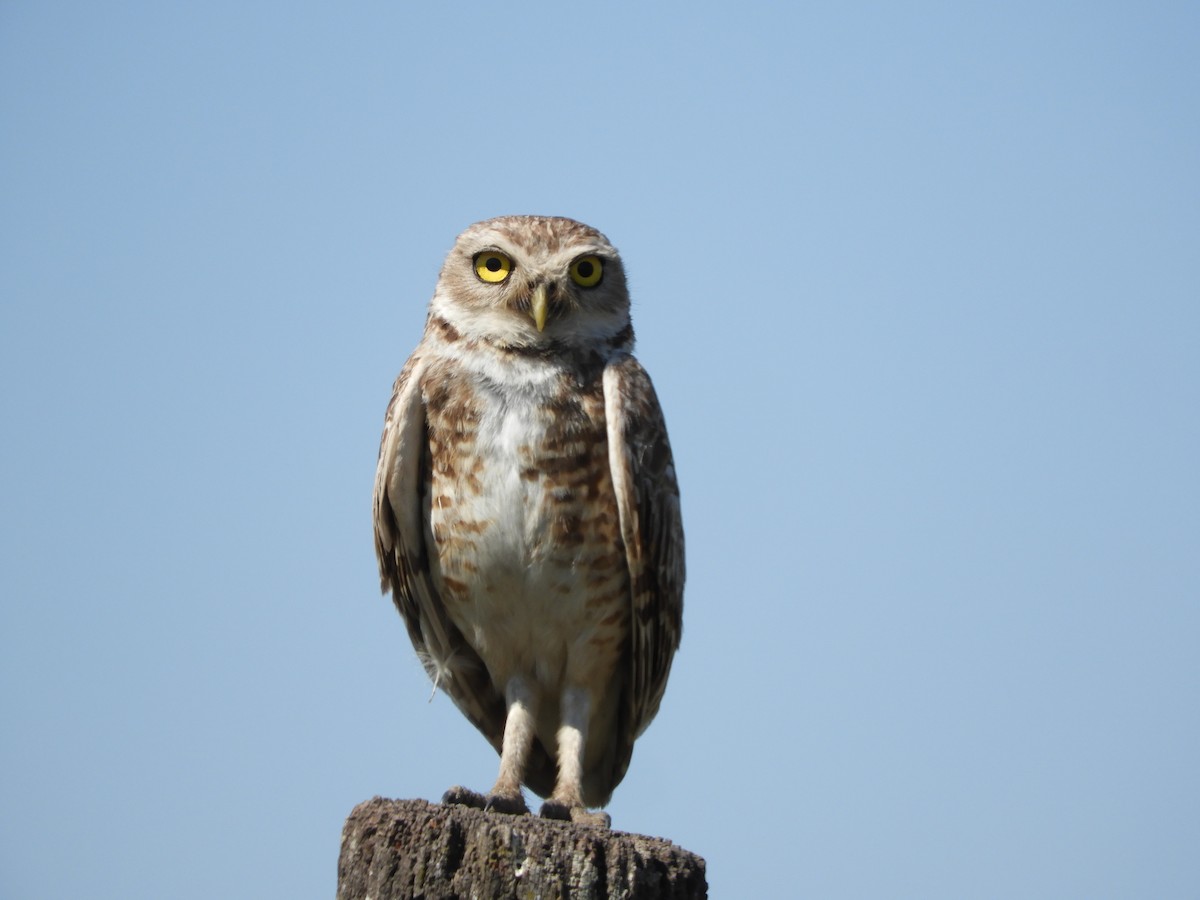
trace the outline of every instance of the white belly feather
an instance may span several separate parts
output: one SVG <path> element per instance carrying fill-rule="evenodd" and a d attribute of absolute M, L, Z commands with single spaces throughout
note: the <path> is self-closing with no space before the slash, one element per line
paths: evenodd
<path fill-rule="evenodd" d="M 435 534 L 440 529 L 451 538 L 439 547 L 438 575 L 446 574 L 464 586 L 457 593 L 443 592 L 451 618 L 486 665 L 500 692 L 513 676 L 531 678 L 554 695 L 566 684 L 608 677 L 595 669 L 597 664 L 612 667 L 611 654 L 579 653 L 592 641 L 605 610 L 588 607 L 587 561 L 578 550 L 555 545 L 553 518 L 556 508 L 543 477 L 529 475 L 536 449 L 546 440 L 549 423 L 545 400 L 550 383 L 526 383 L 516 391 L 477 390 L 478 413 L 470 461 L 459 461 L 459 468 L 473 468 L 477 473 L 477 490 L 467 490 L 460 478 L 450 499 L 452 508 L 438 509 L 437 499 L 449 485 L 434 485 L 431 517 Z M 486 523 L 486 527 L 472 527 L 469 540 L 456 547 L 455 534 L 464 532 L 463 523 Z"/>

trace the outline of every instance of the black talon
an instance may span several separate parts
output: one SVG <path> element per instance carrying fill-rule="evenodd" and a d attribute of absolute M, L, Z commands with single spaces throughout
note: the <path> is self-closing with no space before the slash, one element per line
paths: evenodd
<path fill-rule="evenodd" d="M 553 800 L 547 800 L 542 805 L 540 811 L 540 817 L 565 821 L 571 821 L 571 807 L 561 801 Z"/>
<path fill-rule="evenodd" d="M 442 803 L 446 805 L 456 805 L 485 810 L 488 800 L 484 795 L 461 786 L 454 786 L 447 790 L 442 797 Z"/>
<path fill-rule="evenodd" d="M 529 810 L 523 796 L 519 793 L 514 796 L 509 796 L 494 794 L 489 794 L 486 799 L 485 810 L 511 815 L 529 815 Z"/>

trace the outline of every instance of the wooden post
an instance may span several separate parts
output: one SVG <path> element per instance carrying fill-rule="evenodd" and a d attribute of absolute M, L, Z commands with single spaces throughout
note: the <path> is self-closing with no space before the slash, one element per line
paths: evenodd
<path fill-rule="evenodd" d="M 513 816 L 461 807 L 436 805 L 420 800 L 389 800 L 377 797 L 356 806 L 345 824 L 338 867 L 338 900 L 396 900 L 411 898 L 532 898 L 570 900 L 702 900 L 708 896 L 704 860 L 664 840 L 529 816 Z"/>

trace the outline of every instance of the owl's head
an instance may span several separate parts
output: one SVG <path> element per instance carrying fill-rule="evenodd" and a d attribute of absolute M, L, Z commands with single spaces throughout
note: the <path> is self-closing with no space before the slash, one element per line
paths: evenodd
<path fill-rule="evenodd" d="M 631 338 L 628 294 L 624 270 L 617 251 L 599 231 L 567 218 L 531 216 L 507 216 L 476 223 L 461 234 L 446 259 L 430 308 L 430 316 L 445 319 L 463 336 L 510 347 L 566 346 L 591 347 L 626 334 Z"/>

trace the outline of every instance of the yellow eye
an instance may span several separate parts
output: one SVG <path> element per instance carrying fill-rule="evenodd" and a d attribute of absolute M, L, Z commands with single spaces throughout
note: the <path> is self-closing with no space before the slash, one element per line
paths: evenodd
<path fill-rule="evenodd" d="M 509 257 L 497 251 L 485 251 L 475 256 L 474 260 L 475 272 L 480 279 L 489 283 L 501 283 L 509 277 L 512 267 L 512 263 Z"/>
<path fill-rule="evenodd" d="M 579 258 L 570 265 L 570 275 L 574 283 L 582 287 L 594 287 L 601 281 L 603 270 L 602 262 L 599 257 L 592 255 Z"/>

